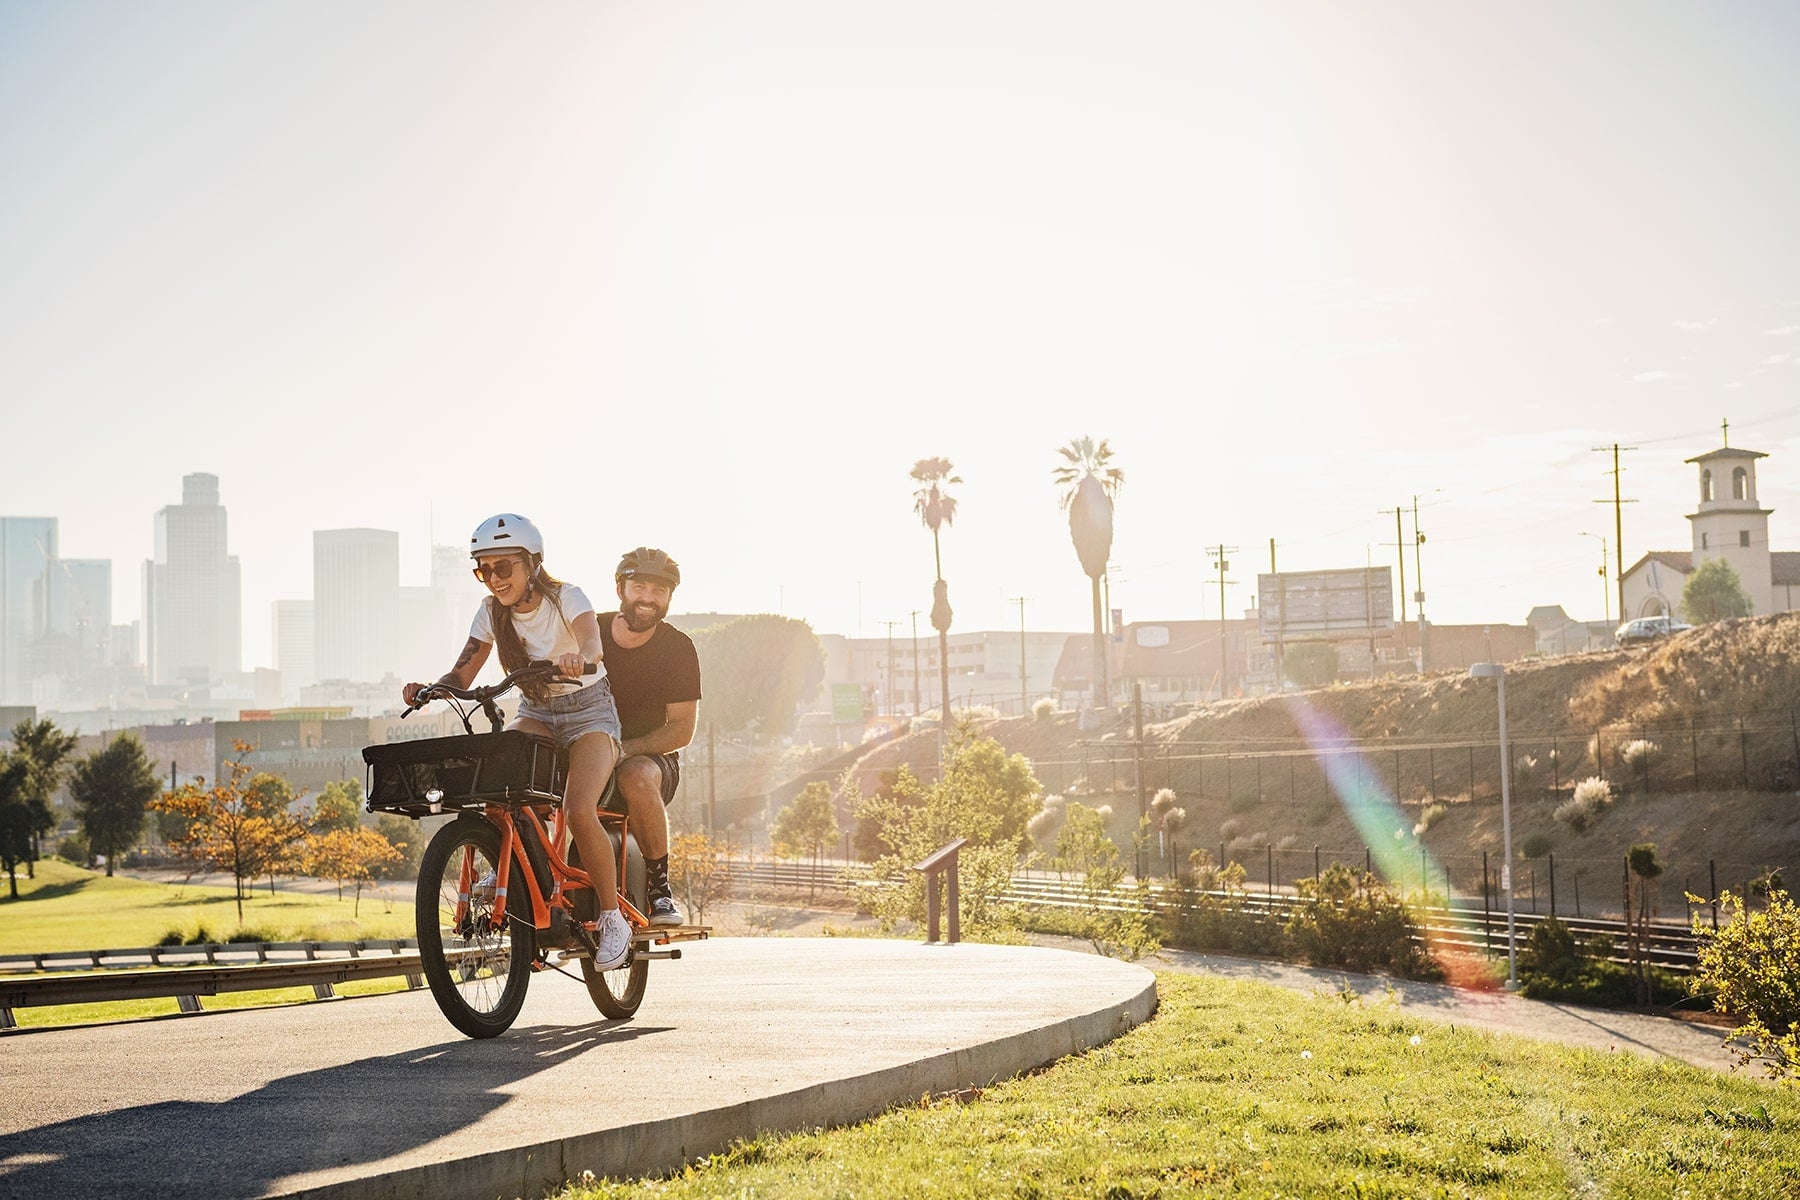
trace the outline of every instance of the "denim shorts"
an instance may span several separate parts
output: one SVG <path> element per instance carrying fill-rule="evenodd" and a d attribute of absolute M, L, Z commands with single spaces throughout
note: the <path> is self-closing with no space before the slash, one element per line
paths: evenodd
<path fill-rule="evenodd" d="M 621 726 L 609 679 L 604 678 L 576 691 L 538 701 L 526 697 L 521 704 L 517 716 L 538 721 L 550 729 L 551 735 L 559 748 L 566 749 L 584 735 L 596 732 L 608 733 L 617 747 L 621 737 Z"/>

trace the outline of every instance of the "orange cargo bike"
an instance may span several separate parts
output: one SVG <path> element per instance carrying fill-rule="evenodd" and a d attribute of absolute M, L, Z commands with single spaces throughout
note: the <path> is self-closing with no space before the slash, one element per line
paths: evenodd
<path fill-rule="evenodd" d="M 548 739 L 505 729 L 497 700 L 524 680 L 556 678 L 555 664 L 540 661 L 509 674 L 496 685 L 466 690 L 439 682 L 421 690 L 408 713 L 435 699 L 448 701 L 462 720 L 466 734 L 366 747 L 362 753 L 369 772 L 367 809 L 421 819 L 453 815 L 431 838 L 423 854 L 416 895 L 417 932 L 424 975 L 439 1009 L 457 1029 L 476 1039 L 495 1036 L 509 1028 L 520 1011 L 532 974 L 577 962 L 594 1005 L 608 1018 L 629 1019 L 643 1002 L 650 960 L 680 958 L 676 943 L 708 937 L 705 926 L 653 927 L 646 918 L 646 869 L 612 781 L 602 797 L 600 817 L 615 850 L 620 908 L 635 933 L 627 961 L 614 970 L 594 968 L 596 897 L 568 835 L 562 805 L 568 759 Z M 491 733 L 474 734 L 470 720 L 477 709 L 489 719 Z"/>

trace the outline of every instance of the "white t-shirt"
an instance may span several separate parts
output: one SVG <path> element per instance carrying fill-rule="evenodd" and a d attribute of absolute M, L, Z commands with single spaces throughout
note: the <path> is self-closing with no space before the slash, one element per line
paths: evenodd
<path fill-rule="evenodd" d="M 581 649 L 572 628 L 575 619 L 585 613 L 595 612 L 592 605 L 580 587 L 565 582 L 561 589 L 558 603 L 543 594 L 535 610 L 527 614 L 513 610 L 513 625 L 530 659 L 555 660 L 565 653 L 580 653 Z M 485 599 L 479 607 L 470 628 L 470 637 L 491 645 L 496 639 L 487 604 Z M 606 677 L 603 663 L 594 675 L 582 677 L 579 685 L 555 685 L 551 694 L 566 694 L 597 683 Z"/>

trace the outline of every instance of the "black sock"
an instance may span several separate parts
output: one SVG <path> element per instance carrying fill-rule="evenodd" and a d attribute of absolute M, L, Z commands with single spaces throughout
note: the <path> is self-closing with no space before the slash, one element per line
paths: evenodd
<path fill-rule="evenodd" d="M 669 892 L 668 871 L 668 857 L 665 855 L 658 858 L 645 858 L 647 888 L 651 895 Z"/>

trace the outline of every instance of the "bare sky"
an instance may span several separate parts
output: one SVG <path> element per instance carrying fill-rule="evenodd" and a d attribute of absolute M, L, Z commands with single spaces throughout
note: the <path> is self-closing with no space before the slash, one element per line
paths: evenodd
<path fill-rule="evenodd" d="M 1128 477 L 1117 507 L 1113 601 L 1131 619 L 1218 616 L 1206 545 L 1233 544 L 1229 609 L 1247 608 L 1273 536 L 1284 570 L 1392 562 L 1393 508 L 1420 496 L 1427 610 L 1436 621 L 1518 621 L 1537 603 L 1600 617 L 1599 533 L 1613 537 L 1603 444 L 1625 443 L 1626 556 L 1687 546 L 1694 454 L 1716 446 L 1726 416 L 1734 443 L 1771 452 L 1759 479 L 1778 548 L 1800 549 L 1800 12 L 1794 3 L 1251 3 L 111 4 L 0 1 L 0 513 L 60 517 L 63 555 L 114 559 L 116 619 L 134 618 L 155 508 L 179 500 L 182 473 L 217 473 L 244 573 L 246 663 L 269 662 L 269 602 L 310 594 L 312 529 L 364 525 L 401 531 L 404 582 L 423 581 L 429 536 L 455 544 L 493 510 L 525 511 L 545 528 L 553 570 L 599 591 L 619 549 L 662 544 L 688 567 L 682 609 L 788 612 L 827 632 L 876 634 L 930 605 L 931 543 L 910 509 L 912 461 L 943 454 L 966 480 L 943 553 L 958 629 L 1016 628 L 1021 594 L 1031 628 L 1084 628 L 1088 593 L 1049 479 L 1057 446 L 1083 434 L 1109 438 Z"/>

